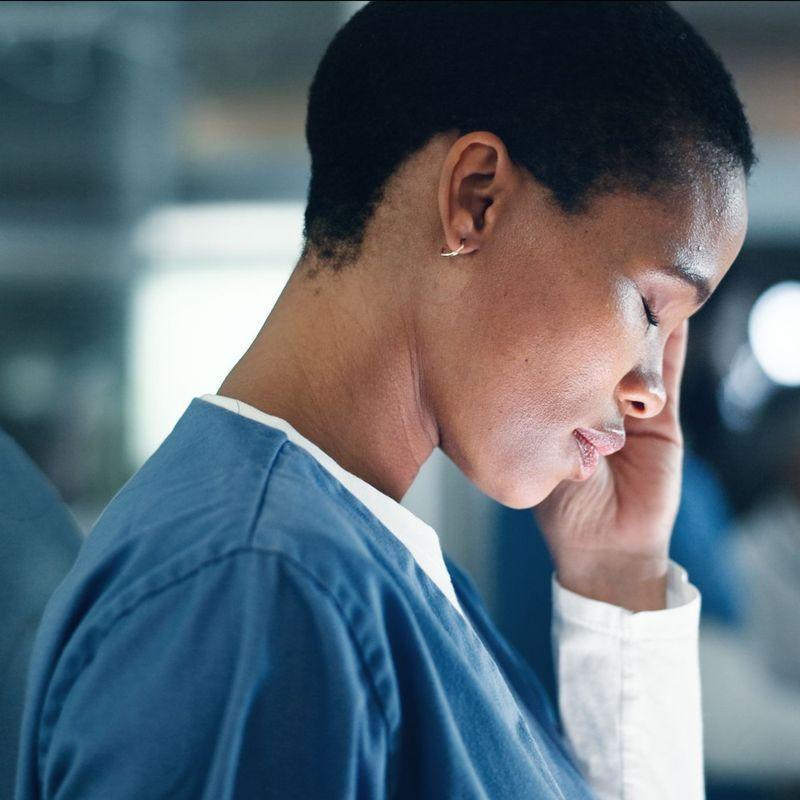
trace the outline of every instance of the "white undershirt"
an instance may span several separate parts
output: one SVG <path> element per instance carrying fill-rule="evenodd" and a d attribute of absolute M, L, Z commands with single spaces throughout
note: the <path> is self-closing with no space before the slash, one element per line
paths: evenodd
<path fill-rule="evenodd" d="M 551 578 L 553 655 L 558 688 L 558 703 L 564 730 L 577 762 L 599 800 L 704 800 L 703 741 L 698 642 L 701 595 L 681 566 L 669 559 L 666 609 L 636 612 L 572 592 L 561 586 L 554 571 Z M 306 450 L 374 514 L 408 549 L 418 564 L 466 620 L 457 599 L 435 530 L 393 499 L 351 473 L 285 421 L 235 399 L 207 393 L 199 398 L 285 432 L 289 439 Z"/>

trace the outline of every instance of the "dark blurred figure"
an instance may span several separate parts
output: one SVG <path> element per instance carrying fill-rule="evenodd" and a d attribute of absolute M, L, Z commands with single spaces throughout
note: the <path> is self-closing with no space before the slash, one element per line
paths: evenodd
<path fill-rule="evenodd" d="M 17 444 L 0 430 L 0 799 L 13 798 L 20 725 L 28 664 L 37 627 L 44 607 L 52 592 L 70 568 L 80 547 L 82 539 L 79 528 L 51 485 Z"/>

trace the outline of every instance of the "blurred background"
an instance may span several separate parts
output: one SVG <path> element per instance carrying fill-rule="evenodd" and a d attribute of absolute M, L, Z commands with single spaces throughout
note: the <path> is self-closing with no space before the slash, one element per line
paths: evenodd
<path fill-rule="evenodd" d="M 304 139 L 306 91 L 325 47 L 359 2 L 3 2 L 0 9 L 0 423 L 56 486 L 85 534 L 116 491 L 156 448 L 194 396 L 214 391 L 260 327 L 299 256 L 309 161 Z M 744 101 L 760 158 L 750 186 L 750 226 L 742 253 L 714 297 L 692 323 L 681 410 L 688 444 L 683 499 L 671 551 L 703 594 L 701 636 L 708 798 L 800 798 L 800 2 L 678 2 L 674 4 L 722 56 Z M 499 626 L 534 667 L 555 698 L 549 635 L 551 565 L 530 513 L 500 507 L 476 491 L 438 450 L 426 464 L 403 503 L 437 529 L 445 549 L 472 574 Z"/>

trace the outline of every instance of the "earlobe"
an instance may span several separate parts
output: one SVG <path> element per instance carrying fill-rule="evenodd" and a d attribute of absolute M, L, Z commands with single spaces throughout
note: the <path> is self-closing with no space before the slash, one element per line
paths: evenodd
<path fill-rule="evenodd" d="M 459 181 L 456 172 L 457 156 L 451 148 L 443 164 L 440 176 L 438 192 L 438 202 L 443 231 L 446 243 L 441 249 L 441 255 L 456 255 L 462 251 L 471 226 L 469 221 L 461 219 L 465 213 L 458 207 L 458 191 L 452 186 Z"/>
<path fill-rule="evenodd" d="M 447 251 L 446 246 L 441 249 L 440 255 L 445 256 L 456 256 L 460 254 L 464 247 L 466 240 L 462 238 L 460 246 L 455 250 L 451 251 Z"/>
<path fill-rule="evenodd" d="M 507 180 L 506 168 L 510 162 L 504 145 L 500 139 L 490 132 L 476 131 L 461 137 L 453 143 L 442 166 L 438 191 L 439 209 L 447 244 L 442 255 L 459 252 L 466 254 L 480 249 L 478 244 L 466 244 L 472 236 L 491 228 L 494 214 L 487 216 L 487 212 L 494 204 L 499 190 L 498 177 L 498 166 L 500 171 L 501 180 Z M 465 250 L 458 250 L 463 245 Z"/>

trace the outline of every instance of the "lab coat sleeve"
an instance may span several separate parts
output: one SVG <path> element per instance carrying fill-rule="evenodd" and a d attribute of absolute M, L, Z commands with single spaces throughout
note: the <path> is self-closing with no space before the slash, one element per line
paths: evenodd
<path fill-rule="evenodd" d="M 244 548 L 218 558 L 154 591 L 143 587 L 137 600 L 122 599 L 87 638 L 91 645 L 68 658 L 75 674 L 54 687 L 44 717 L 57 720 L 40 745 L 40 769 L 44 769 L 42 798 L 65 800 L 134 800 L 310 798 L 383 798 L 384 794 L 388 734 L 381 705 L 359 647 L 335 598 L 295 561 L 268 551 Z"/>
<path fill-rule="evenodd" d="M 701 596 L 683 568 L 670 559 L 668 570 L 667 609 L 637 612 L 580 595 L 561 586 L 554 571 L 551 578 L 553 604 L 552 643 L 562 727 L 579 767 L 600 800 L 631 798 L 638 800 L 702 800 L 704 795 L 702 720 L 698 642 Z"/>

